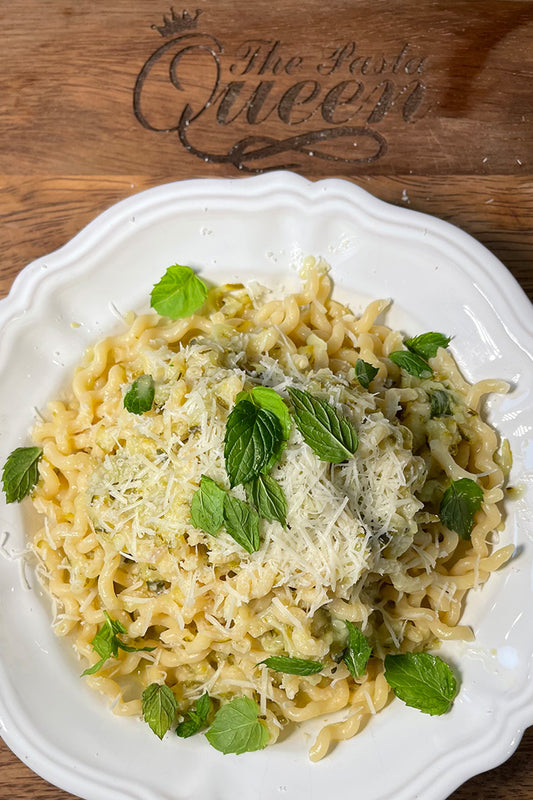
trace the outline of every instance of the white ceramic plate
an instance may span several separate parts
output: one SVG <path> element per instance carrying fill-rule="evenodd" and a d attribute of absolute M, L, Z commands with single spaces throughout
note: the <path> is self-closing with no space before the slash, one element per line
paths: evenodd
<path fill-rule="evenodd" d="M 512 445 L 514 456 L 512 482 L 525 485 L 523 498 L 508 505 L 504 541 L 517 543 L 517 556 L 482 589 L 469 595 L 465 616 L 476 632 L 475 645 L 449 644 L 443 652 L 462 674 L 462 688 L 450 714 L 432 718 L 394 701 L 352 741 L 338 745 L 325 760 L 313 766 L 306 758 L 310 735 L 304 731 L 263 752 L 226 757 L 211 748 L 202 736 L 182 741 L 169 734 L 161 744 L 139 720 L 115 718 L 79 677 L 80 669 L 68 645 L 51 634 L 47 603 L 28 567 L 24 569 L 31 588 L 25 588 L 20 560 L 0 559 L 0 724 L 2 737 L 18 756 L 49 781 L 87 800 L 271 800 L 311 800 L 349 793 L 371 800 L 443 800 L 464 780 L 505 760 L 514 750 L 526 725 L 533 723 L 533 683 L 530 675 L 533 646 L 532 606 L 533 520 L 533 313 L 527 298 L 506 269 L 474 239 L 442 221 L 379 201 L 353 185 L 336 179 L 312 183 L 293 174 L 275 173 L 243 180 L 199 180 L 166 185 L 134 196 L 106 211 L 61 250 L 30 264 L 17 279 L 8 298 L 0 303 L 0 458 L 2 463 L 13 448 L 27 444 L 34 408 L 41 408 L 65 381 L 86 346 L 105 332 L 120 328 L 115 311 L 146 308 L 151 287 L 172 262 L 189 264 L 212 279 L 257 277 L 274 284 L 286 279 L 302 254 L 322 254 L 331 264 L 339 292 L 352 298 L 356 311 L 370 297 L 390 296 L 396 301 L 388 321 L 412 334 L 436 329 L 454 335 L 452 350 L 468 379 L 495 376 L 512 382 L 513 393 L 490 402 L 490 418 Z M 1 505 L 4 554 L 15 556 L 24 549 L 27 507 Z"/>

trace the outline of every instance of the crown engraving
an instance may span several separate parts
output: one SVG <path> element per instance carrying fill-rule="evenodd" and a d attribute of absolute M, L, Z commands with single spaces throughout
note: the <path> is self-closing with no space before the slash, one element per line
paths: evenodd
<path fill-rule="evenodd" d="M 176 33 L 179 33 L 185 30 L 191 30 L 196 28 L 199 15 L 203 12 L 197 8 L 194 16 L 184 9 L 181 15 L 175 13 L 174 8 L 170 8 L 170 16 L 163 15 L 163 26 L 151 25 L 152 29 L 158 31 L 162 37 L 168 37 Z"/>

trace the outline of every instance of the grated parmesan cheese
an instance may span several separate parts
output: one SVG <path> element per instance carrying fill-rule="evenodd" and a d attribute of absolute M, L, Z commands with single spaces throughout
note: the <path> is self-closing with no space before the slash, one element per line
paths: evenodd
<path fill-rule="evenodd" d="M 142 365 L 159 377 L 156 392 L 157 413 L 136 416 L 120 408 L 109 439 L 120 444 L 108 452 L 94 473 L 87 495 L 88 511 L 96 534 L 154 578 L 177 582 L 182 592 L 182 611 L 192 607 L 209 590 L 214 596 L 214 613 L 220 616 L 219 624 L 226 629 L 237 608 L 255 598 L 264 597 L 274 587 L 289 587 L 292 603 L 311 617 L 334 597 L 349 600 L 362 576 L 409 548 L 416 529 L 412 519 L 422 504 L 413 494 L 424 481 L 424 464 L 404 444 L 405 432 L 381 413 L 371 393 L 350 390 L 348 381 L 325 369 L 303 375 L 293 361 L 288 366 L 262 354 L 252 368 L 245 355 L 251 343 L 241 333 L 224 342 L 195 341 L 175 352 L 163 345 L 142 355 Z M 360 441 L 355 457 L 340 466 L 319 462 L 294 425 L 282 458 L 272 473 L 283 489 L 288 502 L 287 527 L 275 522 L 262 522 L 262 544 L 258 551 L 248 555 L 224 530 L 215 538 L 191 526 L 190 505 L 203 473 L 229 489 L 223 456 L 225 421 L 239 391 L 259 383 L 272 387 L 285 397 L 288 386 L 303 388 L 330 401 L 356 423 Z M 297 629 L 302 623 L 277 597 L 273 602 L 278 628 L 285 622 Z M 239 567 L 226 577 L 223 596 L 220 591 L 217 569 Z M 388 552 L 379 537 L 394 532 L 395 552 Z M 244 500 L 243 487 L 236 487 L 234 494 Z"/>

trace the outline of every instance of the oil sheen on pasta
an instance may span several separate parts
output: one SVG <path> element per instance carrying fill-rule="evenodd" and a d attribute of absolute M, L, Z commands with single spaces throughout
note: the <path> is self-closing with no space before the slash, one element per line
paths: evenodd
<path fill-rule="evenodd" d="M 80 658 L 91 665 L 97 659 L 90 642 L 104 621 L 104 610 L 122 623 L 136 645 L 156 648 L 151 652 L 121 652 L 87 681 L 112 700 L 115 714 L 140 715 L 142 689 L 154 682 L 167 683 L 184 712 L 205 690 L 220 703 L 244 694 L 258 702 L 273 744 L 283 726 L 339 711 L 336 720 L 323 725 L 310 751 L 313 761 L 325 756 L 332 741 L 347 739 L 388 702 L 390 690 L 382 674 L 385 654 L 425 650 L 445 639 L 472 639 L 472 630 L 459 624 L 463 597 L 509 557 L 511 547 L 495 550 L 505 474 L 497 458 L 497 436 L 477 412 L 483 393 L 507 389 L 497 381 L 466 384 L 450 354 L 442 348 L 431 362 L 433 378 L 422 380 L 406 375 L 387 356 L 402 345 L 402 335 L 377 321 L 389 303 L 373 301 L 359 317 L 332 298 L 326 265 L 307 259 L 300 292 L 281 296 L 258 286 L 229 285 L 210 290 L 205 313 L 172 323 L 153 313 L 132 318 L 126 332 L 99 342 L 87 352 L 64 399 L 53 402 L 32 436 L 45 450 L 33 502 L 45 521 L 34 542 L 42 577 L 55 604 L 54 629 L 59 636 L 70 634 Z M 303 388 L 331 402 L 356 425 L 360 443 L 354 458 L 336 466 L 319 461 L 294 427 L 281 461 L 272 472 L 288 499 L 287 526 L 263 520 L 261 549 L 249 555 L 225 531 L 215 538 L 191 526 L 190 503 L 204 473 L 228 489 L 223 452 L 225 422 L 239 391 L 266 384 L 285 397 L 287 387 Z M 438 502 L 448 482 L 473 476 L 484 489 L 484 499 L 469 543 L 443 527 L 437 517 Z M 364 675 L 355 681 L 339 658 L 346 643 L 346 619 L 362 627 L 375 652 Z M 133 380 L 147 372 L 156 379 L 154 408 L 140 417 L 125 410 L 122 397 Z M 302 677 L 275 672 L 258 663 L 273 653 L 324 661 L 322 673 Z M 429 394 L 445 387 L 452 399 L 453 416 L 430 419 Z M 380 369 L 369 392 L 354 377 L 358 357 Z M 242 486 L 233 491 L 244 500 Z"/>

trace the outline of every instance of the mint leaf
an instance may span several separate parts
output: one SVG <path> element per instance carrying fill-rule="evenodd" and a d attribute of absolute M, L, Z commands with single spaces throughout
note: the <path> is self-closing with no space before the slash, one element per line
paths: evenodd
<path fill-rule="evenodd" d="M 430 416 L 433 418 L 452 415 L 452 412 L 450 404 L 450 398 L 448 392 L 438 389 L 430 393 Z"/>
<path fill-rule="evenodd" d="M 360 384 L 366 389 L 368 389 L 370 383 L 375 377 L 379 371 L 379 369 L 359 358 L 356 362 L 355 367 L 355 375 Z"/>
<path fill-rule="evenodd" d="M 194 526 L 201 529 L 214 536 L 216 536 L 222 526 L 224 521 L 223 517 L 224 501 L 226 494 L 225 490 L 218 486 L 218 484 L 206 475 L 202 475 L 200 481 L 200 488 L 193 496 L 191 504 L 191 521 Z"/>
<path fill-rule="evenodd" d="M 151 294 L 151 305 L 161 316 L 165 316 L 175 320 L 189 316 L 202 306 L 207 296 L 207 288 L 205 284 L 194 272 L 190 267 L 175 264 L 167 269 L 164 275 L 158 283 L 154 285 Z"/>
<path fill-rule="evenodd" d="M 439 347 L 447 348 L 452 338 L 437 332 L 428 332 L 405 340 L 405 346 L 412 352 L 426 359 L 436 356 Z"/>
<path fill-rule="evenodd" d="M 260 545 L 259 530 L 259 518 L 256 512 L 245 503 L 229 494 L 226 494 L 224 502 L 224 520 L 227 533 L 240 545 L 249 553 L 259 550 Z"/>
<path fill-rule="evenodd" d="M 280 485 L 269 475 L 261 474 L 245 485 L 246 494 L 249 502 L 254 506 L 260 516 L 270 521 L 278 520 L 282 526 L 286 525 L 287 501 L 284 492 Z"/>
<path fill-rule="evenodd" d="M 118 641 L 117 634 L 124 634 L 128 632 L 123 624 L 118 620 L 111 619 L 108 613 L 104 611 L 105 621 L 91 642 L 93 649 L 102 657 L 108 658 L 111 654 L 116 657 L 118 654 Z"/>
<path fill-rule="evenodd" d="M 448 711 L 458 691 L 456 680 L 450 667 L 440 658 L 426 653 L 408 653 L 396 655 L 386 655 L 385 660 L 385 678 L 397 696 L 408 705 L 431 715 L 440 715 Z"/>
<path fill-rule="evenodd" d="M 210 700 L 209 695 L 206 691 L 195 703 L 195 710 L 190 710 L 183 721 L 176 727 L 176 734 L 183 738 L 187 738 L 197 733 L 205 725 L 210 709 Z"/>
<path fill-rule="evenodd" d="M 238 754 L 262 749 L 267 745 L 269 738 L 268 730 L 263 722 L 258 719 L 259 711 L 257 704 L 251 699 L 247 697 L 240 697 L 232 700 L 220 708 L 215 716 L 214 721 L 206 735 L 209 742 L 214 748 L 225 754 L 233 753 Z"/>
<path fill-rule="evenodd" d="M 130 412 L 140 415 L 152 408 L 155 392 L 155 384 L 151 375 L 147 374 L 143 374 L 133 382 L 130 388 L 124 397 L 124 407 Z"/>
<path fill-rule="evenodd" d="M 316 661 L 284 656 L 272 656 L 258 663 L 264 664 L 269 668 L 279 672 L 303 676 L 319 673 L 323 668 L 323 664 Z"/>
<path fill-rule="evenodd" d="M 278 417 L 269 410 L 259 407 L 248 400 L 243 400 L 235 405 L 227 420 L 224 444 L 224 453 L 226 468 L 231 487 L 250 481 L 260 473 L 275 453 L 279 452 L 283 439 L 282 427 Z"/>
<path fill-rule="evenodd" d="M 204 720 L 207 719 L 210 709 L 211 703 L 209 695 L 206 691 L 196 702 L 196 713 L 198 717 Z"/>
<path fill-rule="evenodd" d="M 445 492 L 441 501 L 439 514 L 441 522 L 449 529 L 456 532 L 463 540 L 470 540 L 470 536 L 474 523 L 474 515 L 481 507 L 483 496 L 483 490 L 475 481 L 468 478 L 463 478 L 451 483 Z"/>
<path fill-rule="evenodd" d="M 422 379 L 431 377 L 433 373 L 430 367 L 425 360 L 418 355 L 409 351 L 403 350 L 391 352 L 389 357 L 395 364 L 403 369 L 410 374 L 414 376 Z"/>
<path fill-rule="evenodd" d="M 105 620 L 102 626 L 91 641 L 92 648 L 100 656 L 100 660 L 82 673 L 82 677 L 96 673 L 110 657 L 117 657 L 119 649 L 129 652 L 153 651 L 155 647 L 137 647 L 126 645 L 118 639 L 118 634 L 126 634 L 127 630 L 120 621 L 111 619 L 108 613 L 104 611 Z"/>
<path fill-rule="evenodd" d="M 268 387 L 261 386 L 257 386 L 252 388 L 249 392 L 241 393 L 236 398 L 238 403 L 240 395 L 244 395 L 256 405 L 269 411 L 276 415 L 281 425 L 283 434 L 283 439 L 288 441 L 292 427 L 292 423 L 289 411 L 285 403 L 279 394 L 274 390 Z"/>
<path fill-rule="evenodd" d="M 261 471 L 267 474 L 279 459 L 286 446 L 292 427 L 292 421 L 290 417 L 289 411 L 283 399 L 272 388 L 261 386 L 257 386 L 248 391 L 243 391 L 238 394 L 235 402 L 238 403 L 246 399 L 258 406 L 271 412 L 276 416 L 281 425 L 283 436 L 282 441 L 278 449 L 272 455 Z"/>
<path fill-rule="evenodd" d="M 86 669 L 85 671 L 81 673 L 81 677 L 82 677 L 94 674 L 100 670 L 107 660 L 107 657 L 103 657 L 91 667 Z"/>
<path fill-rule="evenodd" d="M 357 678 L 364 674 L 372 649 L 366 636 L 365 637 L 359 628 L 349 621 L 345 620 L 349 636 L 348 645 L 343 654 L 343 660 L 353 678 Z"/>
<path fill-rule="evenodd" d="M 111 619 L 108 613 L 104 611 L 105 621 L 94 637 L 91 642 L 93 649 L 100 657 L 100 661 L 84 671 L 81 676 L 95 674 L 111 656 L 117 657 L 118 653 L 118 644 L 117 633 L 127 633 L 125 628 L 120 621 Z"/>
<path fill-rule="evenodd" d="M 162 739 L 172 724 L 177 710 L 177 703 L 174 695 L 171 689 L 164 684 L 151 683 L 142 693 L 142 711 L 144 719 L 157 736 Z"/>
<path fill-rule="evenodd" d="M 29 494 L 38 481 L 38 464 L 43 452 L 41 447 L 19 447 L 12 451 L 8 457 L 3 467 L 2 478 L 3 489 L 6 497 L 6 503 L 19 502 Z"/>
<path fill-rule="evenodd" d="M 200 720 L 200 719 L 196 713 L 191 711 L 186 717 L 176 728 L 176 734 L 182 738 L 188 738 L 199 732 L 204 726 L 205 722 Z"/>
<path fill-rule="evenodd" d="M 324 400 L 314 397 L 305 391 L 289 388 L 288 392 L 294 407 L 294 414 L 297 426 L 305 441 L 311 448 L 320 460 L 332 463 L 339 463 L 348 459 L 356 452 L 358 445 L 358 438 L 355 429 L 349 420 L 341 415 L 331 404 Z"/>

